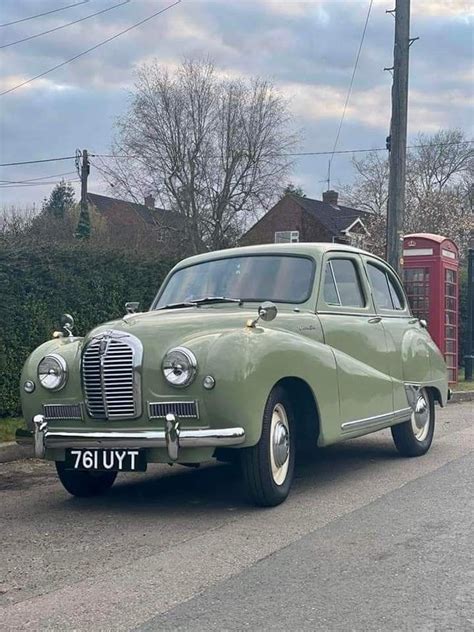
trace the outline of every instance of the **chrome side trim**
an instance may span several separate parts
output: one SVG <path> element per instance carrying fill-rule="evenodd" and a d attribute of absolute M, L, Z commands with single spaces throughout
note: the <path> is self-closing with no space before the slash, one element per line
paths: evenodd
<path fill-rule="evenodd" d="M 36 457 L 43 458 L 46 448 L 74 448 L 99 449 L 116 448 L 120 449 L 167 448 L 167 430 L 149 430 L 121 431 L 115 430 L 107 431 L 81 431 L 69 429 L 49 429 L 48 424 L 43 415 L 35 415 L 34 420 L 34 430 L 28 441 L 25 430 L 16 439 L 23 444 L 34 443 Z M 241 427 L 215 429 L 207 428 L 185 429 L 179 428 L 179 448 L 200 447 L 223 447 L 242 444 L 245 440 L 245 430 Z"/>
<path fill-rule="evenodd" d="M 348 432 L 372 427 L 384 424 L 396 423 L 406 421 L 410 418 L 412 412 L 411 408 L 405 408 L 393 412 L 357 420 L 346 422 L 341 425 L 342 432 Z"/>

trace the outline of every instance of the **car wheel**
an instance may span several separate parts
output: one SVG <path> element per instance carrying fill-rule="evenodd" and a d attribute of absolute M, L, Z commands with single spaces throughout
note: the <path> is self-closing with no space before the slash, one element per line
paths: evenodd
<path fill-rule="evenodd" d="M 435 413 L 434 400 L 429 390 L 423 387 L 419 392 L 415 405 L 415 409 L 412 413 L 410 420 L 400 424 L 391 427 L 392 436 L 396 447 L 400 454 L 404 456 L 411 457 L 421 456 L 429 450 L 433 439 L 435 424 Z"/>
<path fill-rule="evenodd" d="M 255 446 L 241 450 L 241 461 L 245 488 L 248 496 L 252 502 L 260 506 L 275 506 L 284 501 L 288 495 L 293 479 L 295 459 L 295 442 L 292 432 L 294 425 L 294 418 L 291 403 L 284 389 L 277 386 L 272 390 L 266 404 L 263 416 L 261 438 Z"/>
<path fill-rule="evenodd" d="M 56 467 L 58 476 L 63 486 L 71 495 L 79 497 L 89 497 L 101 494 L 110 489 L 116 479 L 117 473 L 113 471 L 101 472 L 92 472 L 66 469 L 64 462 L 56 461 Z"/>

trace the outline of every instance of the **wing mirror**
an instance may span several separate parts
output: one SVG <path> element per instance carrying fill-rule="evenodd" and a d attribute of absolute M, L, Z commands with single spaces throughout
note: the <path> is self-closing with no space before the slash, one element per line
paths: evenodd
<path fill-rule="evenodd" d="M 255 327 L 260 320 L 267 322 L 274 320 L 277 316 L 278 310 L 276 306 L 272 301 L 266 301 L 260 305 L 258 309 L 258 316 L 256 319 L 247 321 L 247 327 Z"/>
<path fill-rule="evenodd" d="M 69 337 L 73 336 L 74 320 L 71 314 L 66 313 L 61 316 L 60 323 L 63 331 L 57 331 L 53 332 L 53 338 Z"/>
<path fill-rule="evenodd" d="M 126 302 L 125 305 L 125 309 L 127 314 L 132 314 L 137 312 L 139 308 L 140 303 L 138 302 Z"/>

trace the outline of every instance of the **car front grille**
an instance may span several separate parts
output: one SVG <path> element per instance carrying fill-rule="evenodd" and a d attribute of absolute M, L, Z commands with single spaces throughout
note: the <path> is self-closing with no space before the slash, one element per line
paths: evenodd
<path fill-rule="evenodd" d="M 107 419 L 120 419 L 135 418 L 141 414 L 141 399 L 138 367 L 141 361 L 142 349 L 140 341 L 134 337 L 120 332 L 110 331 L 93 338 L 84 351 L 82 359 L 82 377 L 87 411 L 91 417 Z"/>
<path fill-rule="evenodd" d="M 81 404 L 43 404 L 43 414 L 46 420 L 82 420 L 83 417 Z"/>
<path fill-rule="evenodd" d="M 148 406 L 149 408 L 149 419 L 160 418 L 165 418 L 167 414 L 173 414 L 180 418 L 199 418 L 197 401 L 181 401 L 177 402 L 150 402 Z"/>

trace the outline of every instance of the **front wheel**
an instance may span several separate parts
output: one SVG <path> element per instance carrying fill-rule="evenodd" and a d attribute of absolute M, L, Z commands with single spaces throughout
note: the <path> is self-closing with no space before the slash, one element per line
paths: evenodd
<path fill-rule="evenodd" d="M 397 449 L 400 454 L 407 457 L 414 457 L 424 455 L 429 449 L 433 439 L 435 424 L 435 413 L 434 400 L 429 390 L 423 387 L 419 392 L 415 403 L 415 407 L 410 420 L 391 427 L 391 431 L 394 442 Z"/>
<path fill-rule="evenodd" d="M 285 500 L 289 493 L 293 478 L 295 459 L 295 443 L 293 435 L 294 421 L 291 403 L 284 389 L 277 386 L 271 391 L 265 407 L 263 417 L 261 438 L 255 446 L 240 450 L 244 485 L 248 496 L 254 504 L 261 506 L 276 506 Z"/>
<path fill-rule="evenodd" d="M 71 495 L 79 497 L 89 497 L 99 495 L 111 488 L 117 476 L 117 472 L 113 471 L 99 471 L 95 472 L 75 470 L 70 470 L 65 468 L 65 463 L 60 461 L 56 461 L 56 467 L 58 476 L 63 486 Z"/>

